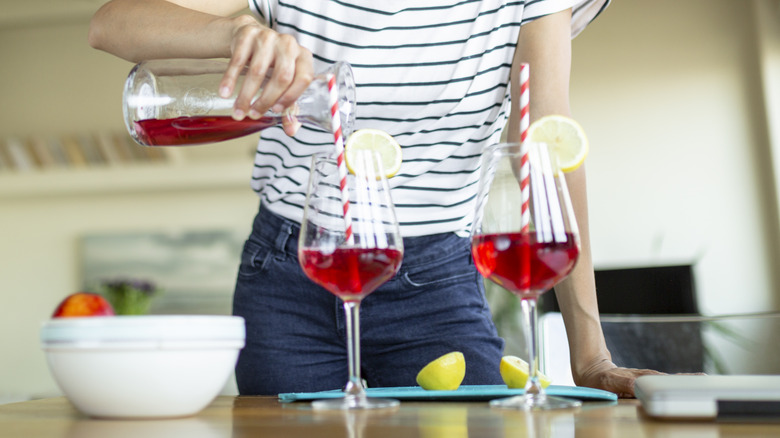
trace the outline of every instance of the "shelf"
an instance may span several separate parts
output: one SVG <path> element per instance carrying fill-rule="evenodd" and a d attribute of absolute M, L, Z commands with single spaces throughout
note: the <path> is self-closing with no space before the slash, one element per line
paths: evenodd
<path fill-rule="evenodd" d="M 105 166 L 74 169 L 72 168 L 0 173 L 0 199 L 7 200 L 54 196 L 58 197 L 117 193 L 206 190 L 233 188 L 249 188 L 253 166 L 251 160 L 232 160 L 230 161 L 142 163 L 113 166 Z"/>

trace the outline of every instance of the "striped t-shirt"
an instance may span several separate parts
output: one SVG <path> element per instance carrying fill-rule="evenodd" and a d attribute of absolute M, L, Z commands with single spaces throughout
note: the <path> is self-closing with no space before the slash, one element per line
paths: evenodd
<path fill-rule="evenodd" d="M 386 131 L 398 141 L 403 151 L 403 163 L 399 172 L 389 180 L 399 222 L 404 237 L 450 232 L 467 235 L 471 224 L 479 174 L 480 153 L 484 146 L 498 141 L 509 114 L 509 75 L 520 27 L 536 18 L 573 7 L 572 36 L 576 35 L 609 4 L 609 0 L 316 0 L 248 0 L 251 10 L 278 32 L 292 35 L 314 54 L 316 72 L 341 59 L 352 65 L 357 87 L 356 129 L 374 128 Z M 279 126 L 262 131 L 255 159 L 252 187 L 271 211 L 295 221 L 301 222 L 311 154 L 333 145 L 333 134 L 305 124 L 293 138 L 287 137 Z"/>

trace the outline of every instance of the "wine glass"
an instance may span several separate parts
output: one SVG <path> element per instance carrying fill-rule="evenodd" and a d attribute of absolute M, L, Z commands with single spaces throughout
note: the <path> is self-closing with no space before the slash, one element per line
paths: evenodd
<path fill-rule="evenodd" d="M 372 398 L 366 396 L 360 373 L 359 311 L 361 300 L 391 278 L 399 270 L 403 255 L 403 245 L 387 181 L 382 171 L 381 160 L 378 154 L 366 151 L 357 153 L 357 163 L 350 163 L 356 175 L 347 175 L 341 160 L 336 152 L 314 154 L 313 158 L 299 241 L 298 258 L 305 274 L 313 281 L 341 299 L 346 313 L 346 325 L 349 380 L 344 388 L 344 398 L 314 401 L 314 409 L 359 409 L 395 407 L 400 403 L 396 400 Z"/>
<path fill-rule="evenodd" d="M 545 143 L 503 143 L 489 146 L 483 152 L 476 211 L 471 234 L 471 248 L 476 267 L 483 276 L 517 295 L 521 301 L 530 368 L 528 381 L 523 395 L 491 401 L 491 406 L 529 410 L 562 408 L 580 406 L 580 401 L 546 395 L 539 381 L 536 306 L 538 297 L 563 279 L 571 272 L 578 258 L 580 245 L 579 234 L 564 177 Z"/>

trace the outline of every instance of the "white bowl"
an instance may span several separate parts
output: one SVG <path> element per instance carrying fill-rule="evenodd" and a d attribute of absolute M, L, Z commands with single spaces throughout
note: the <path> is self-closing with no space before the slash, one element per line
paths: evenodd
<path fill-rule="evenodd" d="M 232 374 L 239 352 L 245 341 L 245 327 L 243 318 L 234 316 L 124 316 L 57 318 L 45 322 L 41 330 L 41 341 L 51 373 L 64 394 L 81 411 L 94 417 L 128 418 L 151 418 L 188 416 L 199 412 L 217 396 Z"/>

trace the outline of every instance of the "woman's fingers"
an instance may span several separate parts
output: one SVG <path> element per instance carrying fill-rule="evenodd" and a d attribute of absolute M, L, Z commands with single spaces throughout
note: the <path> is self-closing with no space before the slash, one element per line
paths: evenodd
<path fill-rule="evenodd" d="M 240 86 L 234 107 L 234 118 L 241 120 L 249 113 L 251 104 L 266 80 L 266 74 L 273 61 L 274 52 L 273 47 L 278 34 L 272 30 L 258 26 L 249 26 L 239 29 L 234 38 L 233 48 L 233 55 L 230 61 L 229 71 L 231 76 L 226 75 L 227 80 L 232 81 L 235 87 L 238 83 L 238 75 L 242 70 L 247 69 L 243 82 Z M 235 80 L 232 79 L 235 73 Z"/>
<path fill-rule="evenodd" d="M 232 56 L 228 63 L 228 67 L 220 83 L 219 93 L 223 98 L 227 98 L 231 96 L 235 90 L 240 75 L 251 58 L 253 50 L 252 46 L 257 35 L 264 29 L 260 24 L 253 20 L 247 20 L 245 19 L 238 22 L 231 41 L 230 46 Z"/>
<path fill-rule="evenodd" d="M 300 46 L 294 38 L 288 35 L 277 34 L 277 38 L 274 42 L 275 55 L 273 59 L 273 70 L 256 101 L 252 105 L 250 116 L 254 118 L 259 117 L 273 106 L 274 112 L 280 113 L 285 109 L 293 104 L 308 86 L 313 78 L 312 54 L 306 49 Z"/>
<path fill-rule="evenodd" d="M 239 121 L 247 116 L 257 120 L 271 108 L 278 113 L 293 105 L 314 78 L 312 55 L 310 51 L 300 46 L 292 36 L 278 33 L 255 22 L 248 22 L 237 27 L 231 44 L 232 56 L 220 85 L 219 93 L 223 97 L 229 97 L 238 91 L 234 107 L 233 117 Z M 297 123 L 287 123 L 284 130 L 289 133 L 297 130 Z M 242 83 L 240 79 L 242 72 L 246 72 Z"/>
<path fill-rule="evenodd" d="M 274 112 L 280 113 L 293 105 L 314 79 L 313 60 L 311 52 L 302 47 L 298 46 L 299 48 L 296 53 L 293 66 L 294 72 L 292 79 L 285 90 L 281 93 L 273 104 L 272 108 Z"/>

